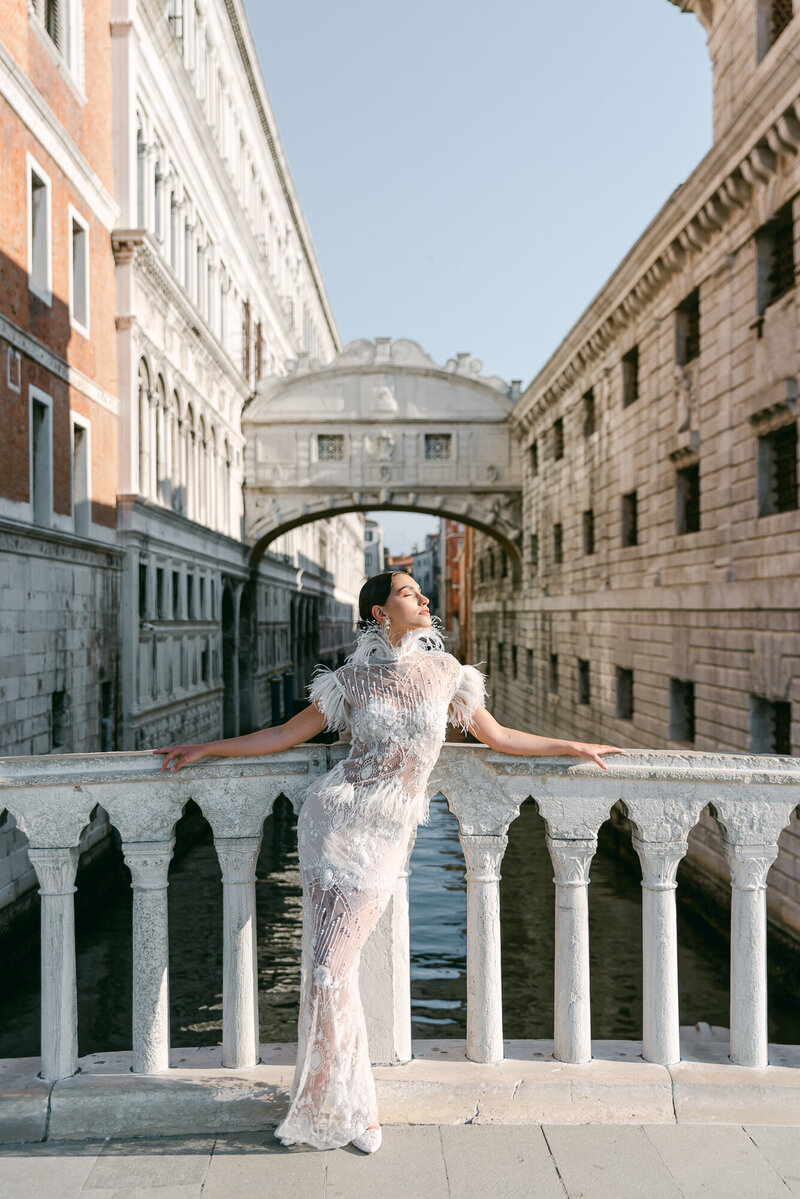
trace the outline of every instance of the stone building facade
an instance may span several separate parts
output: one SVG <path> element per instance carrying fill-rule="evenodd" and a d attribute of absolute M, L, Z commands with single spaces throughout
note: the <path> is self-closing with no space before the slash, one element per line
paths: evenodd
<path fill-rule="evenodd" d="M 362 522 L 357 516 L 274 543 L 253 569 L 243 538 L 243 412 L 261 377 L 282 374 L 288 361 L 329 359 L 339 347 L 338 334 L 296 193 L 293 187 L 241 4 L 212 0 L 166 5 L 156 0 L 114 0 L 111 31 L 116 192 L 121 212 L 113 243 L 117 264 L 117 336 L 120 406 L 120 536 L 126 550 L 122 642 L 125 721 L 119 739 L 126 748 L 234 734 L 290 715 L 319 649 L 335 659 L 352 640 L 354 590 L 361 584 L 363 559 L 337 576 L 330 566 L 343 541 L 361 544 Z"/>
<path fill-rule="evenodd" d="M 481 534 L 475 537 L 473 655 L 489 662 L 493 709 L 500 719 L 541 732 L 638 747 L 796 754 L 800 748 L 800 522 L 797 479 L 797 401 L 800 360 L 800 299 L 796 285 L 800 240 L 800 16 L 781 2 L 681 0 L 705 24 L 714 67 L 714 145 L 692 174 L 675 192 L 520 398 L 512 416 L 523 462 L 522 570 L 519 578 L 502 552 Z M 767 894 L 771 919 L 800 936 L 800 824 L 784 833 Z M 690 861 L 728 884 L 716 827 L 707 816 L 691 838 Z"/>

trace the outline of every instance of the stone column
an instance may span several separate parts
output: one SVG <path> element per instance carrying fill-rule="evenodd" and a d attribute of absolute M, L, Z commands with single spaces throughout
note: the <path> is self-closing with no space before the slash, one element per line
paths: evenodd
<path fill-rule="evenodd" d="M 63 848 L 29 848 L 29 858 L 38 878 L 41 901 L 41 1047 L 42 1077 L 50 1082 L 72 1076 L 78 1069 L 77 1010 L 74 909 L 74 883 L 79 857 L 79 846 Z"/>
<path fill-rule="evenodd" d="M 732 844 L 723 837 L 723 846 L 731 873 L 730 1022 L 730 1057 L 734 1063 L 747 1066 L 762 1067 L 768 1064 L 766 923 L 766 880 L 769 869 L 777 855 L 777 845 L 747 846 Z"/>
<path fill-rule="evenodd" d="M 261 835 L 253 837 L 239 837 L 215 836 L 214 841 L 222 870 L 223 892 L 223 1065 L 233 1068 L 247 1068 L 256 1064 L 259 1057 L 259 1024 L 257 968 L 255 870 L 261 843 Z"/>
<path fill-rule="evenodd" d="M 591 1036 L 588 902 L 589 865 L 597 847 L 597 837 L 574 839 L 552 836 L 548 831 L 546 841 L 553 865 L 556 890 L 555 952 L 554 1058 L 574 1064 L 591 1060 Z"/>
<path fill-rule="evenodd" d="M 503 1060 L 500 913 L 500 899 L 499 895 L 500 865 L 508 843 L 507 835 L 476 835 L 459 832 L 466 865 L 467 903 L 467 1059 L 479 1062 L 493 1062 Z"/>
<path fill-rule="evenodd" d="M 130 870 L 133 895 L 132 931 L 133 983 L 132 1017 L 133 1031 L 133 1073 L 154 1074 L 169 1069 L 168 917 L 167 898 L 168 872 L 175 842 L 174 836 L 167 841 L 143 842 L 123 842 L 124 861 Z"/>
<path fill-rule="evenodd" d="M 642 872 L 643 1038 L 643 1057 L 649 1061 L 665 1065 L 680 1061 L 678 969 L 675 892 L 677 866 L 687 851 L 686 841 L 654 843 L 644 841 L 634 832 L 633 844 L 640 859 Z"/>
<path fill-rule="evenodd" d="M 367 1025 L 370 1059 L 374 1065 L 397 1064 L 411 1060 L 410 968 L 408 881 L 410 873 L 409 862 L 413 840 L 403 870 L 399 873 L 391 899 L 365 944 L 362 954 L 359 975 L 359 987 Z"/>

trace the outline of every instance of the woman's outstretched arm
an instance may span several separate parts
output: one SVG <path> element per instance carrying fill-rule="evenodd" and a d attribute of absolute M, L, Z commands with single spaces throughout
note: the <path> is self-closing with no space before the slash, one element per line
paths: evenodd
<path fill-rule="evenodd" d="M 304 742 L 320 733 L 326 726 L 326 720 L 315 704 L 311 704 L 282 725 L 257 731 L 247 735 L 194 745 L 180 745 L 152 750 L 153 753 L 165 755 L 161 766 L 162 772 L 168 768 L 173 771 L 207 757 L 232 757 L 265 755 L 286 750 Z"/>
<path fill-rule="evenodd" d="M 606 753 L 625 753 L 623 749 L 608 745 L 593 744 L 542 737 L 502 726 L 482 705 L 476 711 L 470 724 L 470 732 L 479 740 L 497 751 L 527 756 L 573 755 L 593 762 L 603 768 L 608 768 L 599 755 Z"/>

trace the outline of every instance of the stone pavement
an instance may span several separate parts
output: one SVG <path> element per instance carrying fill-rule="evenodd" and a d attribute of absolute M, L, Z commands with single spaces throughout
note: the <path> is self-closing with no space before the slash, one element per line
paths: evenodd
<path fill-rule="evenodd" d="M 709 1124 L 641 1125 L 461 1125 L 392 1126 L 385 1131 L 383 1148 L 371 1158 L 349 1149 L 324 1152 L 279 1146 L 269 1130 L 209 1137 L 34 1143 L 0 1146 L 0 1199 L 218 1199 L 268 1199 L 290 1195 L 299 1199 L 472 1199 L 678 1199 L 785 1199 L 800 1194 L 800 1133 L 794 1127 Z"/>

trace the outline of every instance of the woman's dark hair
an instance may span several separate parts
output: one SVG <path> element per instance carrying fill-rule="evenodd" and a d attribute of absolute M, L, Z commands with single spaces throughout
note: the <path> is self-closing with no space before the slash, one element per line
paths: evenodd
<path fill-rule="evenodd" d="M 392 580 L 396 575 L 408 573 L 404 571 L 395 570 L 382 572 L 369 578 L 362 587 L 359 596 L 359 627 L 363 629 L 367 625 L 375 623 L 375 619 L 372 615 L 372 606 L 384 604 L 391 594 Z"/>

